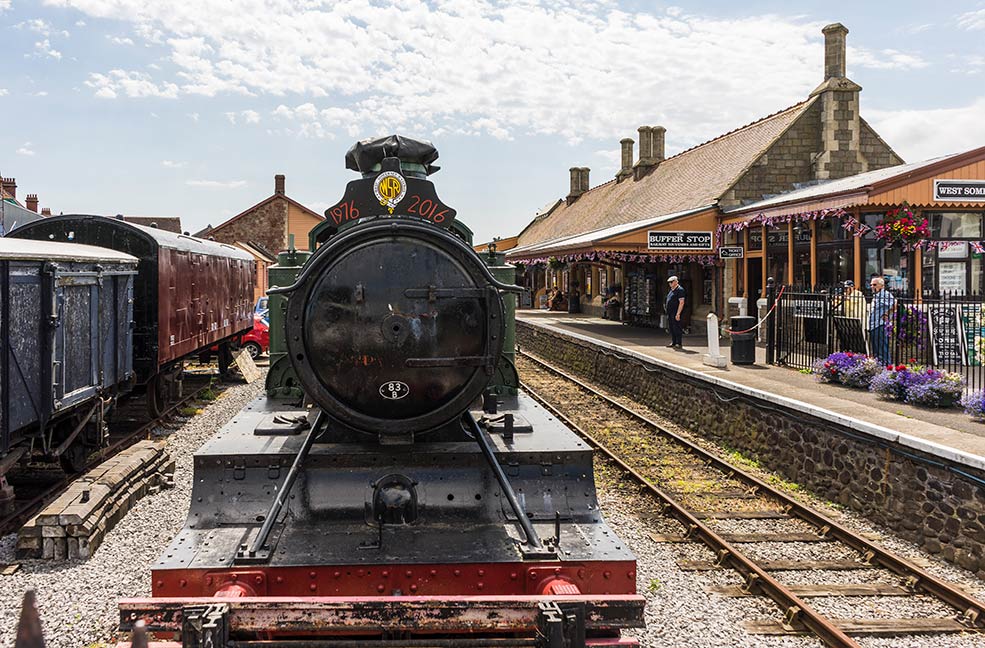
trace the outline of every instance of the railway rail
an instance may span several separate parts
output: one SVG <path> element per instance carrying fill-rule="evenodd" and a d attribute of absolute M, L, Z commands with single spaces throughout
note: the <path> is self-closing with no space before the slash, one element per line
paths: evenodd
<path fill-rule="evenodd" d="M 155 418 L 148 418 L 146 405 L 143 397 L 127 398 L 109 421 L 110 439 L 107 445 L 89 454 L 86 461 L 86 470 L 90 470 L 102 462 L 147 436 L 154 427 L 166 422 L 174 413 L 203 393 L 211 384 L 211 376 L 191 374 L 183 381 L 187 392 Z M 12 478 L 18 494 L 11 511 L 0 519 L 0 536 L 15 532 L 26 522 L 46 505 L 59 496 L 78 475 L 65 473 L 55 466 L 49 470 L 42 467 L 32 467 L 23 474 Z"/>
<path fill-rule="evenodd" d="M 733 569 L 745 580 L 743 585 L 712 588 L 726 596 L 762 595 L 772 600 L 783 613 L 783 621 L 761 620 L 746 622 L 746 629 L 755 634 L 814 634 L 828 646 L 858 648 L 855 636 L 903 636 L 917 634 L 982 632 L 985 627 L 985 604 L 960 588 L 941 579 L 822 514 L 752 474 L 732 464 L 575 377 L 522 350 L 516 358 L 524 390 L 577 433 L 658 501 L 661 512 L 683 525 L 682 534 L 651 534 L 657 542 L 700 542 L 716 556 L 713 561 L 682 561 L 682 569 Z M 829 618 L 808 599 L 830 596 L 923 596 L 938 601 L 954 611 L 951 617 L 891 618 Z M 847 560 L 767 560 L 755 558 L 755 543 L 791 543 L 839 543 L 857 556 Z M 856 570 L 885 570 L 898 578 L 898 585 L 874 582 L 860 584 L 814 583 L 807 585 L 784 585 L 776 572 L 798 570 Z M 727 533 L 716 531 L 716 525 L 729 520 L 770 520 L 775 524 L 768 533 Z M 789 525 L 790 531 L 775 530 Z"/>

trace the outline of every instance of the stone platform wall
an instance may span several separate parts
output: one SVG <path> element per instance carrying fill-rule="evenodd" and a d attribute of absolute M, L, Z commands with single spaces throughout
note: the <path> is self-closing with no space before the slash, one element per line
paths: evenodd
<path fill-rule="evenodd" d="M 688 376 L 660 366 L 620 355 L 575 338 L 519 321 L 515 327 L 520 348 L 616 394 L 630 397 L 685 429 L 757 460 L 762 466 L 828 500 L 848 506 L 874 522 L 894 529 L 899 535 L 985 578 L 985 487 L 951 470 L 957 469 L 976 478 L 985 479 L 985 473 L 907 448 L 867 436 L 822 419 Z"/>

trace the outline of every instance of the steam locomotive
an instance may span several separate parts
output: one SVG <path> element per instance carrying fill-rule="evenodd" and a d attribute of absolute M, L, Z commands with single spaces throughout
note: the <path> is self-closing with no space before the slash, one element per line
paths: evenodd
<path fill-rule="evenodd" d="M 271 309 L 272 363 L 266 394 L 253 401 L 195 454 L 193 491 L 187 523 L 152 569 L 152 597 L 120 601 L 121 631 L 140 625 L 158 637 L 187 646 L 567 646 L 637 645 L 620 630 L 643 625 L 643 598 L 636 593 L 636 559 L 601 517 L 596 496 L 590 447 L 522 393 L 513 363 L 513 272 L 499 253 L 480 258 L 471 248 L 471 232 L 438 197 L 429 179 L 439 153 L 428 143 L 394 136 L 359 142 L 346 154 L 346 166 L 360 173 L 310 236 L 316 250 L 308 259 L 293 253 L 281 256 L 287 266 L 272 269 Z"/>

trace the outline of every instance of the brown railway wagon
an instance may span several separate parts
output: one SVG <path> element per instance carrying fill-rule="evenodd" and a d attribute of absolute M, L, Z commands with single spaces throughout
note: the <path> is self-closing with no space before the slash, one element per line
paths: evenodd
<path fill-rule="evenodd" d="M 80 243 L 108 248 L 133 255 L 139 259 L 138 274 L 134 284 L 134 368 L 138 384 L 155 382 L 180 359 L 241 335 L 252 328 L 254 261 L 250 255 L 233 246 L 126 222 L 121 219 L 90 215 L 60 215 L 34 221 L 11 232 L 10 237 Z"/>

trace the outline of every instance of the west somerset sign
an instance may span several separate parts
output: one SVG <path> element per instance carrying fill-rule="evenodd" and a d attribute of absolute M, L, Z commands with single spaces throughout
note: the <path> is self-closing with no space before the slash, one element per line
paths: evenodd
<path fill-rule="evenodd" d="M 964 180 L 934 179 L 934 201 L 966 201 L 985 202 L 985 180 Z"/>
<path fill-rule="evenodd" d="M 690 231 L 682 232 L 648 231 L 648 250 L 655 250 L 713 250 L 713 241 L 712 232 L 700 232 Z"/>

